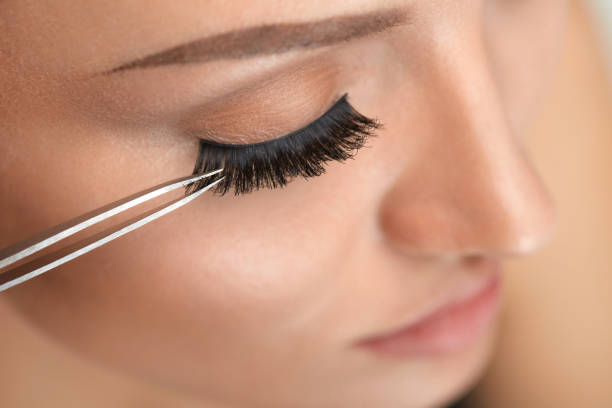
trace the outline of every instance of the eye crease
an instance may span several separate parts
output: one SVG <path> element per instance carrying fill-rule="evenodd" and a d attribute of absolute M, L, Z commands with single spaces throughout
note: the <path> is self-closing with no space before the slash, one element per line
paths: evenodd
<path fill-rule="evenodd" d="M 293 179 L 300 176 L 306 178 L 315 177 L 325 173 L 325 163 L 333 160 L 341 162 L 354 157 L 357 151 L 364 146 L 369 137 L 374 136 L 376 130 L 382 127 L 381 123 L 375 119 L 371 119 L 357 112 L 348 101 L 348 94 L 344 94 L 319 118 L 302 128 L 279 138 L 254 144 L 226 144 L 200 139 L 198 157 L 193 174 L 199 174 L 223 168 L 223 172 L 216 177 L 205 182 L 190 184 L 185 193 L 190 194 L 204 187 L 219 178 L 225 178 L 212 190 L 214 194 L 224 195 L 233 189 L 234 195 L 246 194 L 258 189 L 283 187 Z"/>

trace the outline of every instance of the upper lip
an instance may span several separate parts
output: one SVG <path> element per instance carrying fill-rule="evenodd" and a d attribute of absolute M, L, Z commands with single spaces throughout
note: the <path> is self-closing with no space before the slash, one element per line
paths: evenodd
<path fill-rule="evenodd" d="M 490 261 L 483 267 L 486 271 L 477 285 L 462 291 L 456 291 L 451 295 L 445 296 L 433 302 L 416 313 L 410 318 L 406 319 L 400 324 L 395 324 L 390 328 L 378 331 L 374 334 L 365 336 L 357 340 L 357 344 L 365 343 L 386 338 L 417 325 L 425 321 L 446 309 L 451 307 L 455 304 L 463 302 L 478 293 L 488 285 L 499 273 L 501 269 L 501 264 L 497 261 Z"/>

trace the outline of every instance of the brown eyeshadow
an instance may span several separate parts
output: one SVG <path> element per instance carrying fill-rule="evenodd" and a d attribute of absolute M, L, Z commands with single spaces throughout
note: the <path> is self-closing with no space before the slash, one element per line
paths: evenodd
<path fill-rule="evenodd" d="M 270 79 L 228 95 L 222 99 L 193 109 L 180 125 L 185 133 L 220 143 L 239 144 L 256 143 L 276 138 L 306 125 L 319 116 L 333 104 L 337 92 L 338 66 L 318 58 L 310 63 L 303 64 L 296 70 L 277 75 Z"/>

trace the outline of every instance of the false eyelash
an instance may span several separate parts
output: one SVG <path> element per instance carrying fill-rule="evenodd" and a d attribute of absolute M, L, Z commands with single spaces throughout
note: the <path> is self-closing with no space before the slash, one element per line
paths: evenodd
<path fill-rule="evenodd" d="M 357 150 L 363 147 L 368 138 L 374 135 L 375 130 L 383 126 L 377 120 L 366 117 L 355 110 L 347 101 L 347 94 L 344 94 L 329 110 L 316 120 L 303 128 L 280 138 L 259 143 L 243 145 L 233 144 L 223 144 L 201 139 L 199 154 L 193 173 L 195 175 L 223 168 L 223 172 L 213 178 L 190 184 L 186 190 L 187 194 L 193 193 L 221 177 L 225 178 L 212 190 L 214 194 L 224 195 L 233 187 L 234 195 L 245 194 L 257 189 L 283 187 L 292 179 L 299 176 L 306 178 L 318 176 L 325 172 L 324 163 L 333 160 L 341 162 L 354 157 Z"/>

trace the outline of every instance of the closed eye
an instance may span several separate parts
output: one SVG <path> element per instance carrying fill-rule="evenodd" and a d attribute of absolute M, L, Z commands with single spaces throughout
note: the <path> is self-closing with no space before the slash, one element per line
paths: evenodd
<path fill-rule="evenodd" d="M 293 179 L 300 176 L 306 178 L 318 176 L 325 172 L 325 163 L 332 160 L 341 162 L 354 157 L 355 153 L 364 145 L 369 137 L 375 135 L 375 131 L 382 126 L 378 121 L 362 115 L 353 108 L 348 101 L 348 94 L 344 94 L 319 118 L 302 128 L 276 139 L 252 144 L 225 144 L 201 139 L 198 158 L 193 173 L 198 174 L 222 168 L 223 172 L 215 178 L 209 179 L 204 183 L 195 183 L 187 187 L 188 194 L 198 190 L 219 178 L 225 177 L 212 191 L 216 194 L 223 195 L 232 189 L 235 195 L 245 194 L 263 188 L 274 188 L 283 187 Z"/>

